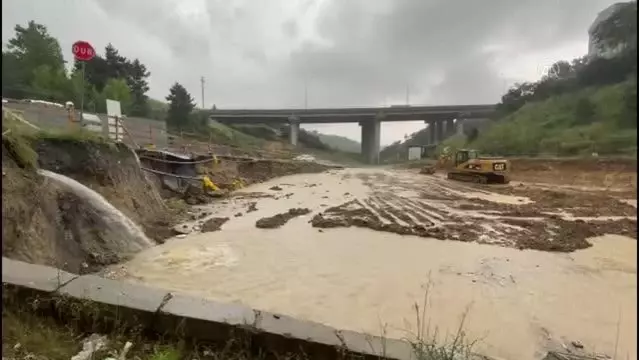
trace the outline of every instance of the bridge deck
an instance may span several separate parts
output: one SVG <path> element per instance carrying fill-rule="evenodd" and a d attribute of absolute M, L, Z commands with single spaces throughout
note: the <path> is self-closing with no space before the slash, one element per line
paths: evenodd
<path fill-rule="evenodd" d="M 380 116 L 383 121 L 405 121 L 414 120 L 435 121 L 461 117 L 468 118 L 485 118 L 491 116 L 495 110 L 495 105 L 454 105 L 452 106 L 405 106 L 354 108 L 330 108 L 308 109 L 217 109 L 211 114 L 211 119 L 235 122 L 253 123 L 266 122 L 287 122 L 290 116 L 298 117 L 300 123 L 327 123 L 371 121 Z"/>

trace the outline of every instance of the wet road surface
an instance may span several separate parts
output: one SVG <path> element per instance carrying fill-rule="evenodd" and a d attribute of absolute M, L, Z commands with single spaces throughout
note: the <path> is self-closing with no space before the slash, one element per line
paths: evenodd
<path fill-rule="evenodd" d="M 635 202 L 585 194 L 579 204 L 570 196 L 558 202 L 557 195 L 532 188 L 519 192 L 503 186 L 490 188 L 448 181 L 438 176 L 419 175 L 414 172 L 367 169 L 348 169 L 318 174 L 289 176 L 246 188 L 232 198 L 199 208 L 210 217 L 229 217 L 219 232 L 193 233 L 140 253 L 133 260 L 114 271 L 127 279 L 223 301 L 243 303 L 251 307 L 321 322 L 334 327 L 400 338 L 415 330 L 414 304 L 423 302 L 425 284 L 433 283 L 427 316 L 441 334 L 455 331 L 465 310 L 469 309 L 465 327 L 473 338 L 481 338 L 477 351 L 505 359 L 539 359 L 548 348 L 579 341 L 589 350 L 613 355 L 619 325 L 618 355 L 637 358 L 636 331 L 637 319 L 636 240 L 622 235 L 605 235 L 591 238 L 583 245 L 579 237 L 610 231 L 624 233 L 629 224 L 604 225 L 614 221 L 633 221 L 636 232 Z M 292 208 L 309 208 L 311 214 L 294 217 L 278 229 L 256 229 L 255 222 L 262 218 L 285 212 Z M 322 213 L 322 220 L 337 220 L 339 227 L 313 227 L 310 221 Z M 610 217 L 593 230 L 582 225 L 599 216 Z M 582 205 L 589 200 L 601 204 L 595 213 Z M 574 208 L 558 208 L 556 204 L 572 204 Z"/>

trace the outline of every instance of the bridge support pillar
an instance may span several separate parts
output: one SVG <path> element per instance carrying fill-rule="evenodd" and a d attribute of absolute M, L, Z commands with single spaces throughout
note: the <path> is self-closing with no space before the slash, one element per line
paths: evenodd
<path fill-rule="evenodd" d="M 380 122 L 376 119 L 371 121 L 364 121 L 359 123 L 361 127 L 361 155 L 365 162 L 369 164 L 379 164 L 380 140 Z"/>
<path fill-rule="evenodd" d="M 433 121 L 429 121 L 428 124 L 429 141 L 429 145 L 435 145 L 436 143 L 437 123 Z"/>
<path fill-rule="evenodd" d="M 444 139 L 445 123 L 444 121 L 437 121 L 436 124 L 437 124 L 436 129 L 436 137 L 435 135 L 436 141 L 435 139 L 436 143 L 437 144 L 441 143 Z"/>
<path fill-rule="evenodd" d="M 289 143 L 293 146 L 297 146 L 300 126 L 299 119 L 299 118 L 295 116 L 291 116 L 288 118 L 289 126 Z"/>
<path fill-rule="evenodd" d="M 367 132 L 369 129 L 365 124 L 365 122 L 359 122 L 359 125 L 361 129 L 361 157 L 364 162 L 367 162 L 367 156 L 370 146 L 370 137 L 369 137 Z"/>
<path fill-rule="evenodd" d="M 444 138 L 447 138 L 451 136 L 455 135 L 455 124 L 454 119 L 448 119 L 450 120 L 446 120 L 446 127 L 445 134 Z"/>
<path fill-rule="evenodd" d="M 456 134 L 459 135 L 464 135 L 464 119 L 458 118 L 455 123 L 456 130 Z"/>

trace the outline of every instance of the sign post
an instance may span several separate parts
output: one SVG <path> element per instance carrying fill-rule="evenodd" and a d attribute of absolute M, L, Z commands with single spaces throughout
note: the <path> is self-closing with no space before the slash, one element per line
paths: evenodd
<path fill-rule="evenodd" d="M 72 47 L 72 52 L 76 61 L 81 61 L 82 81 L 81 99 L 80 108 L 80 122 L 84 121 L 83 120 L 84 101 L 85 83 L 85 66 L 87 61 L 89 61 L 95 57 L 95 51 L 91 44 L 85 41 L 76 41 Z"/>
<path fill-rule="evenodd" d="M 120 102 L 116 100 L 107 99 L 106 102 L 107 112 L 108 132 L 108 136 L 112 138 L 114 141 L 119 142 L 123 140 L 123 137 L 120 130 L 121 126 L 120 119 L 122 115 L 121 110 Z"/>

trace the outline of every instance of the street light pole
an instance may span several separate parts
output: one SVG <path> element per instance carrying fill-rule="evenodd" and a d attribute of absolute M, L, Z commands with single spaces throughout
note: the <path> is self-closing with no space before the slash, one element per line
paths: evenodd
<path fill-rule="evenodd" d="M 409 103 L 409 86 L 407 83 L 406 88 L 406 104 L 408 107 Z"/>
<path fill-rule="evenodd" d="M 84 107 L 85 87 L 86 87 L 85 80 L 85 71 L 86 61 L 82 61 L 81 64 L 82 64 L 81 68 L 82 72 L 82 83 L 81 92 L 80 113 L 80 117 L 79 121 L 81 127 L 83 124 L 83 113 Z"/>
<path fill-rule="evenodd" d="M 200 80 L 201 82 L 201 93 L 202 109 L 206 108 L 205 107 L 204 96 L 204 88 L 205 80 L 203 76 L 202 75 Z"/>
<path fill-rule="evenodd" d="M 304 103 L 305 109 L 308 109 L 308 83 L 307 79 L 305 79 L 304 96 Z"/>

